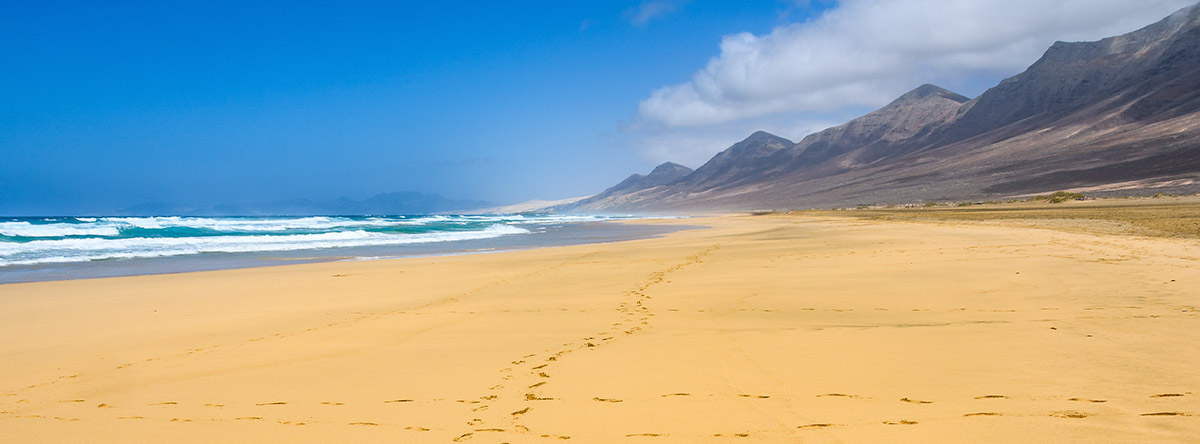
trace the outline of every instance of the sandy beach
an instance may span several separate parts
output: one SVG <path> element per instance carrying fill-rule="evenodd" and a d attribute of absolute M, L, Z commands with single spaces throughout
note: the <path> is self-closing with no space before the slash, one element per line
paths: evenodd
<path fill-rule="evenodd" d="M 1004 222 L 872 220 L 824 215 L 767 215 L 652 221 L 648 223 L 708 226 L 653 239 L 480 255 L 297 265 L 181 274 L 0 285 L 0 442 L 56 442 L 491 442 L 697 443 L 702 442 L 905 443 L 921 442 L 1060 443 L 1196 442 L 1200 427 L 1200 239 L 1058 230 Z"/>

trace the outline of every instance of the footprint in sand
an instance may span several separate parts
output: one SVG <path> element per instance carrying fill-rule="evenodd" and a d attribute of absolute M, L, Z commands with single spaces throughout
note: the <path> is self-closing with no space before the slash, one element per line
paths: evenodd
<path fill-rule="evenodd" d="M 254 404 L 257 406 L 269 406 L 284 405 L 288 404 L 288 402 L 278 401 L 275 402 L 259 403 Z"/>
<path fill-rule="evenodd" d="M 418 431 L 425 432 L 430 430 L 429 428 L 419 427 L 409 426 L 404 428 L 405 430 Z"/>
<path fill-rule="evenodd" d="M 976 412 L 972 413 L 963 414 L 962 417 L 984 416 L 1002 416 L 1000 413 L 996 412 Z"/>
<path fill-rule="evenodd" d="M 170 401 L 166 402 L 162 402 L 154 403 L 148 404 L 152 406 L 169 405 L 177 405 L 178 403 L 173 401 Z"/>
<path fill-rule="evenodd" d="M 688 393 L 678 392 L 680 393 L 673 393 L 661 395 L 663 397 L 675 397 L 692 396 L 690 395 L 692 394 Z"/>
<path fill-rule="evenodd" d="M 927 401 L 914 399 L 905 397 L 900 399 L 901 403 L 902 402 L 917 404 L 930 404 L 933 402 L 931 401 Z"/>
<path fill-rule="evenodd" d="M 666 436 L 665 434 L 653 433 L 639 433 L 635 434 L 630 434 L 624 435 L 627 437 L 655 437 Z"/>
<path fill-rule="evenodd" d="M 605 402 L 616 403 L 623 402 L 622 400 L 618 399 L 617 399 L 595 397 L 593 399 L 594 401 Z"/>
<path fill-rule="evenodd" d="M 204 404 L 205 407 L 222 408 L 225 406 L 222 404 L 206 403 L 208 404 Z"/>
<path fill-rule="evenodd" d="M 1151 413 L 1144 413 L 1139 416 L 1191 416 L 1191 414 L 1182 412 L 1153 412 Z"/>
<path fill-rule="evenodd" d="M 762 395 L 742 394 L 738 394 L 739 397 L 747 398 L 766 399 L 770 398 L 770 396 L 768 395 Z"/>
<path fill-rule="evenodd" d="M 85 400 L 81 399 L 74 399 L 70 400 L 61 400 L 58 402 L 63 403 L 81 403 L 86 402 Z"/>
<path fill-rule="evenodd" d="M 512 412 L 511 415 L 513 416 L 517 416 L 525 414 L 529 412 L 531 408 L 526 407 L 526 408 L 516 411 Z"/>
<path fill-rule="evenodd" d="M 988 395 L 978 396 L 973 399 L 1009 399 L 1009 397 L 1004 395 L 999 395 L 991 394 L 993 395 Z"/>
<path fill-rule="evenodd" d="M 861 396 L 851 394 L 835 393 L 831 393 L 827 394 L 821 394 L 816 397 L 842 397 L 854 399 L 859 399 Z"/>
<path fill-rule="evenodd" d="M 239 417 L 233 418 L 236 420 L 261 420 L 264 418 L 257 416 L 247 416 L 245 417 Z"/>
<path fill-rule="evenodd" d="M 1107 402 L 1107 400 L 1099 399 L 1077 398 L 1070 398 L 1067 400 L 1071 401 L 1082 402 L 1098 403 L 1102 403 Z"/>
<path fill-rule="evenodd" d="M 890 425 L 914 425 L 919 423 L 917 421 L 905 420 L 901 420 L 899 421 L 884 421 L 883 424 Z"/>
<path fill-rule="evenodd" d="M 101 403 L 97 405 L 97 408 L 111 408 L 114 407 L 110 405 L 105 403 Z"/>
<path fill-rule="evenodd" d="M 1176 397 L 1180 397 L 1185 396 L 1184 394 L 1176 393 L 1163 393 L 1159 394 L 1151 395 L 1150 398 L 1157 398 Z M 62 402 L 66 402 L 68 401 L 64 401 Z"/>
<path fill-rule="evenodd" d="M 474 433 L 473 432 L 469 432 L 461 435 L 453 439 L 454 442 L 459 442 L 468 440 L 472 438 Z"/>
<path fill-rule="evenodd" d="M 1070 410 L 1066 410 L 1064 411 L 1060 411 L 1052 412 L 1049 416 L 1061 418 L 1070 418 L 1074 419 L 1085 418 L 1089 415 L 1081 412 Z"/>
<path fill-rule="evenodd" d="M 337 406 L 344 405 L 344 403 L 340 402 L 323 401 L 319 404 L 326 405 L 332 405 Z M 221 405 L 217 405 L 215 406 L 219 406 Z"/>
<path fill-rule="evenodd" d="M 811 428 L 822 428 L 833 427 L 837 424 L 823 423 L 815 423 L 811 424 L 804 425 L 798 426 L 796 427 L 802 429 Z"/>
<path fill-rule="evenodd" d="M 545 401 L 552 400 L 555 398 L 550 398 L 538 397 L 536 394 L 532 393 L 527 393 L 525 396 L 525 400 L 528 401 Z"/>
<path fill-rule="evenodd" d="M 718 434 L 720 433 L 712 435 L 715 437 L 736 437 L 743 438 L 751 436 L 747 433 L 724 434 Z"/>
<path fill-rule="evenodd" d="M 381 425 L 379 423 L 369 422 L 351 422 L 347 424 L 349 425 L 356 426 L 377 426 Z"/>

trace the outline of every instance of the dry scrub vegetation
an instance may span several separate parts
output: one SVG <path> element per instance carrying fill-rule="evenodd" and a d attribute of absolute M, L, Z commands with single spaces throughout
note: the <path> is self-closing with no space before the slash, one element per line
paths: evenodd
<path fill-rule="evenodd" d="M 845 211 L 810 211 L 803 214 L 851 217 L 872 220 L 927 222 L 977 222 L 1018 223 L 1022 225 L 1065 230 L 1164 237 L 1200 238 L 1200 196 L 1177 197 L 1179 198 L 1105 199 L 1089 201 L 1067 201 L 1056 205 L 1040 201 L 978 205 L 962 207 L 912 208 L 880 208 Z"/>

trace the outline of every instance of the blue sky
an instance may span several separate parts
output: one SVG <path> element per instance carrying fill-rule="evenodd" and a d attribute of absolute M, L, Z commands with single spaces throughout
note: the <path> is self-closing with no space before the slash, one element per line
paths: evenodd
<path fill-rule="evenodd" d="M 0 214 L 64 214 L 101 212 L 148 202 L 200 205 L 294 199 L 364 198 L 376 193 L 409 190 L 504 203 L 590 194 L 668 159 L 693 166 L 757 128 L 795 138 L 854 117 L 925 81 L 936 81 L 970 96 L 1033 61 L 1050 42 L 1062 36 L 1100 37 L 1146 25 L 1187 2 L 1163 0 L 1140 6 L 1140 2 L 1076 2 L 1096 17 L 1064 22 L 1031 21 L 1023 35 L 984 30 L 982 44 L 942 50 L 937 36 L 903 34 L 926 25 L 921 0 L 767 1 L 692 1 L 396 2 L 154 2 L 105 5 L 94 2 L 5 2 L 0 12 Z M 916 48 L 893 62 L 912 69 L 899 73 L 864 72 L 862 59 L 836 60 L 849 51 L 813 51 L 846 42 L 889 55 L 906 49 L 870 46 L 881 30 L 906 37 Z M 825 68 L 857 83 L 820 77 Z M 882 13 L 898 29 L 871 23 Z M 967 9 L 954 14 L 995 14 Z M 914 15 L 896 17 L 895 7 Z"/>

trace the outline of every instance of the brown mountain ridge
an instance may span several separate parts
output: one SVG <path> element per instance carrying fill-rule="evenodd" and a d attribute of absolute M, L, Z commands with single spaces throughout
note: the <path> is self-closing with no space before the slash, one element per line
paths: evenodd
<path fill-rule="evenodd" d="M 925 201 L 991 199 L 1072 188 L 1141 187 L 1167 182 L 1200 190 L 1200 5 L 1192 5 L 1140 30 L 1094 42 L 1056 42 L 1034 65 L 971 99 L 933 85 L 922 85 L 877 110 L 839 126 L 814 133 L 797 142 L 760 131 L 726 149 L 694 171 L 669 180 L 615 186 L 598 195 L 557 210 L 584 212 L 676 212 L 828 207 L 870 203 L 904 203 Z"/>

